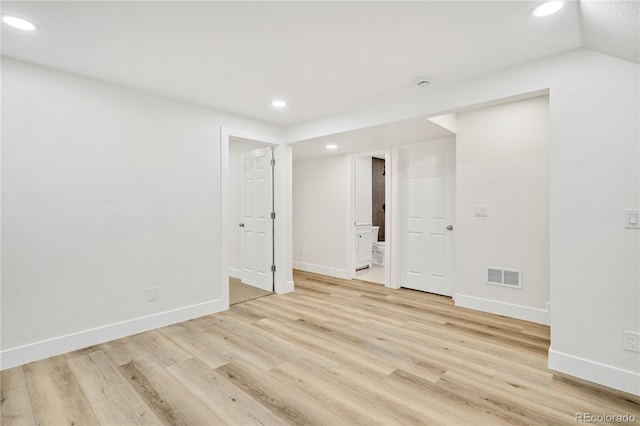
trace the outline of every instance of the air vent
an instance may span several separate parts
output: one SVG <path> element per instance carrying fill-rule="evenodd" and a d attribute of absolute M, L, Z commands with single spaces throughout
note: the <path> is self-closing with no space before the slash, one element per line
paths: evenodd
<path fill-rule="evenodd" d="M 498 267 L 487 267 L 486 276 L 486 282 L 487 284 L 504 286 L 514 288 L 522 288 L 522 271 L 518 270 L 504 268 Z"/>

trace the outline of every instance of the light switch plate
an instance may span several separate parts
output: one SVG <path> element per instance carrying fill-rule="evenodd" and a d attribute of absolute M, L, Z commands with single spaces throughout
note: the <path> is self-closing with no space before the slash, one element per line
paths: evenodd
<path fill-rule="evenodd" d="M 479 204 L 474 206 L 474 216 L 477 217 L 487 217 L 488 215 L 488 205 Z"/>
<path fill-rule="evenodd" d="M 640 209 L 625 209 L 624 214 L 624 227 L 627 229 L 640 229 Z M 633 223 L 635 220 L 635 224 Z"/>

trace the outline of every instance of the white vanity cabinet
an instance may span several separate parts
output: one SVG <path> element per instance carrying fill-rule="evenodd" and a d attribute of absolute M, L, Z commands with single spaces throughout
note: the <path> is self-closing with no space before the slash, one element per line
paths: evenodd
<path fill-rule="evenodd" d="M 356 266 L 356 270 L 372 266 L 372 241 L 371 226 L 355 226 L 355 246 Z"/>

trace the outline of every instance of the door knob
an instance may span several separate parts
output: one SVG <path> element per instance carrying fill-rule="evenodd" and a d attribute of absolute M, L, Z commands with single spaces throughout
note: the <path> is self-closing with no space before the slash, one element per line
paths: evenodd
<path fill-rule="evenodd" d="M 245 224 L 243 223 L 239 223 L 239 227 L 245 227 Z"/>
<path fill-rule="evenodd" d="M 451 225 L 449 225 L 445 228 L 450 231 L 453 230 L 453 226 Z"/>

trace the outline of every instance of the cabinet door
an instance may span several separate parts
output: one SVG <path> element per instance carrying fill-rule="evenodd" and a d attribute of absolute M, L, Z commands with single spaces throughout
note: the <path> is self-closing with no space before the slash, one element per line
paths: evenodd
<path fill-rule="evenodd" d="M 372 258 L 372 254 L 371 233 L 366 234 L 361 234 L 357 236 L 358 254 L 358 264 L 370 262 Z"/>

